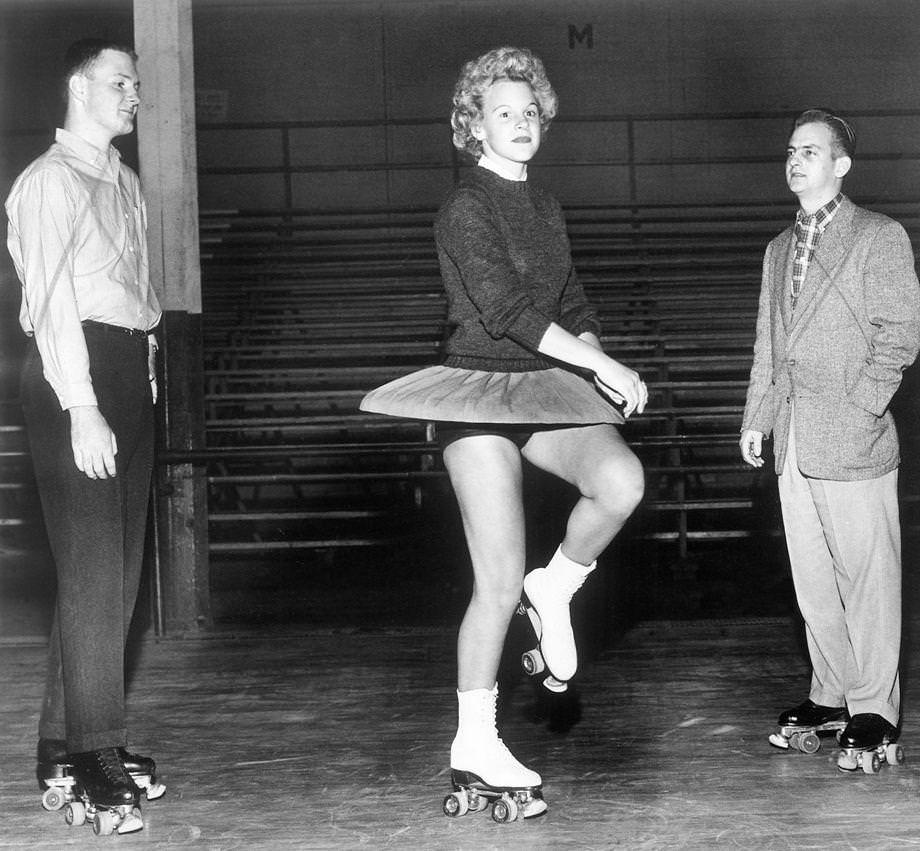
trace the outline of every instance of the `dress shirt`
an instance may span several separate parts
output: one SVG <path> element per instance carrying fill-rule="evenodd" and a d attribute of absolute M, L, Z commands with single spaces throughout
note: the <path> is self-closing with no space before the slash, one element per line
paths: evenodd
<path fill-rule="evenodd" d="M 150 286 L 146 237 L 146 208 L 136 173 L 121 162 L 120 154 L 112 145 L 104 152 L 68 130 L 57 129 L 55 143 L 18 177 L 5 204 L 9 220 L 8 247 L 24 290 L 19 322 L 27 335 L 34 335 L 42 360 L 44 373 L 64 408 L 96 404 L 81 321 L 90 320 L 149 332 L 159 322 L 161 311 L 155 292 Z"/>
<path fill-rule="evenodd" d="M 820 238 L 834 217 L 844 198 L 843 193 L 838 193 L 832 200 L 823 206 L 813 214 L 809 215 L 800 209 L 797 213 L 794 227 L 795 247 L 791 292 L 792 305 L 794 309 L 811 260 Z"/>

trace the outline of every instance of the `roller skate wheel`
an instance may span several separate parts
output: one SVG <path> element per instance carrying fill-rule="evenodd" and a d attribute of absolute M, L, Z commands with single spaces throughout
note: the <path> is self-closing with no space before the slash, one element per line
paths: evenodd
<path fill-rule="evenodd" d="M 94 834 L 98 836 L 105 836 L 110 835 L 114 832 L 116 824 L 116 819 L 112 812 L 107 810 L 97 812 L 94 816 L 92 824 Z"/>
<path fill-rule="evenodd" d="M 508 823 L 514 821 L 518 815 L 518 808 L 516 802 L 508 796 L 503 796 L 494 802 L 492 809 L 492 817 L 495 822 L 500 823 Z"/>
<path fill-rule="evenodd" d="M 533 676 L 542 672 L 545 668 L 545 663 L 540 651 L 535 649 L 522 653 L 521 661 L 522 667 L 525 673 L 529 676 Z"/>
<path fill-rule="evenodd" d="M 45 790 L 42 796 L 42 805 L 45 810 L 52 811 L 60 810 L 65 804 L 66 798 L 63 792 L 60 788 L 52 786 Z"/>
<path fill-rule="evenodd" d="M 877 752 L 873 751 L 866 751 L 861 756 L 860 761 L 864 774 L 877 774 L 880 768 L 881 762 L 880 758 Z"/>
<path fill-rule="evenodd" d="M 443 811 L 446 816 L 454 818 L 463 816 L 468 812 L 469 806 L 466 794 L 461 791 L 448 794 L 443 801 Z"/>
<path fill-rule="evenodd" d="M 886 761 L 890 764 L 895 765 L 899 765 L 903 763 L 905 759 L 903 749 L 899 744 L 893 743 L 889 743 L 885 749 Z"/>
<path fill-rule="evenodd" d="M 808 754 L 814 754 L 820 749 L 821 745 L 820 738 L 816 733 L 806 733 L 799 736 L 796 746 L 802 752 Z"/>
<path fill-rule="evenodd" d="M 86 808 L 82 802 L 77 801 L 69 803 L 65 810 L 65 820 L 68 825 L 77 826 L 83 825 L 86 821 Z"/>
<path fill-rule="evenodd" d="M 768 739 L 769 743 L 781 749 L 789 749 L 790 745 L 789 740 L 784 736 L 779 733 L 772 733 Z"/>

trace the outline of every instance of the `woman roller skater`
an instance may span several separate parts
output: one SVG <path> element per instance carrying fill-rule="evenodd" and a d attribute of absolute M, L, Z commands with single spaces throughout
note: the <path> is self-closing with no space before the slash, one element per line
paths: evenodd
<path fill-rule="evenodd" d="M 544 813 L 540 775 L 519 762 L 501 741 L 496 728 L 497 673 L 509 624 L 524 593 L 542 625 L 542 653 L 551 674 L 563 683 L 576 672 L 577 658 L 569 614 L 569 601 L 643 496 L 643 470 L 617 429 L 631 413 L 644 411 L 648 391 L 637 373 L 602 352 L 599 322 L 576 277 L 560 204 L 528 179 L 528 166 L 557 110 L 557 99 L 540 60 L 527 50 L 502 46 L 464 65 L 453 99 L 453 144 L 477 160 L 445 202 L 435 222 L 436 241 L 452 331 L 443 364 L 415 372 L 370 392 L 360 404 L 363 410 L 436 422 L 445 465 L 459 505 L 474 573 L 473 593 L 458 636 L 459 725 L 450 751 L 454 794 L 444 802 L 449 815 L 482 808 L 493 798 L 493 817 L 500 821 Z M 525 524 L 522 495 L 522 459 L 573 484 L 581 494 L 568 520 L 564 538 L 549 563 L 525 576 Z"/>

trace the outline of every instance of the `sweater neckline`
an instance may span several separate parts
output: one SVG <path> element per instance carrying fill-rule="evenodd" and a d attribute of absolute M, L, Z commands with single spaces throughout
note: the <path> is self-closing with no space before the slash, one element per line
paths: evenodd
<path fill-rule="evenodd" d="M 508 179 L 486 167 L 477 166 L 473 168 L 472 173 L 476 179 L 492 184 L 508 192 L 516 194 L 528 194 L 529 180 L 520 181 Z"/>

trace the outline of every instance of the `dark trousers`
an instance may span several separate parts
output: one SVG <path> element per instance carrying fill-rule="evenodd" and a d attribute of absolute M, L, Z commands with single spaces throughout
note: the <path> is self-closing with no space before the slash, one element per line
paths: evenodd
<path fill-rule="evenodd" d="M 70 753 L 128 744 L 125 715 L 125 644 L 138 593 L 142 564 L 154 446 L 153 402 L 148 377 L 146 337 L 98 327 L 84 327 L 93 384 L 100 411 L 117 437 L 116 478 L 90 479 L 76 468 L 71 447 L 69 416 L 43 376 L 40 354 L 33 342 L 23 368 L 22 399 L 31 452 L 57 579 L 57 603 L 49 644 L 48 672 L 39 728 L 41 738 L 66 739 Z"/>

